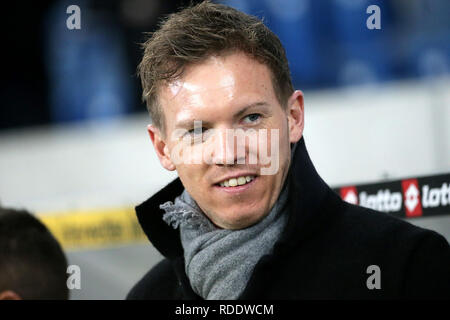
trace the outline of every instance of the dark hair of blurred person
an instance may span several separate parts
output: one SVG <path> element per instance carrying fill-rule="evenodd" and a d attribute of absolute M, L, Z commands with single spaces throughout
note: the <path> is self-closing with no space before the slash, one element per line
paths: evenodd
<path fill-rule="evenodd" d="M 68 290 L 66 282 L 67 276 L 67 261 L 64 253 L 60 245 L 47 228 L 35 217 L 27 211 L 2 208 L 0 206 L 0 300 L 39 299 L 68 299 Z"/>

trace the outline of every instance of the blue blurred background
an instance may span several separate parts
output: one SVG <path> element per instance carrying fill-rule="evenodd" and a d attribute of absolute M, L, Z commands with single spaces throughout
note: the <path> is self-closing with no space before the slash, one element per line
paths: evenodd
<path fill-rule="evenodd" d="M 22 126 L 108 118 L 136 112 L 145 112 L 145 107 L 140 100 L 140 84 L 134 72 L 141 56 L 139 45 L 144 39 L 143 32 L 153 31 L 161 17 L 188 3 L 187 1 L 139 0 L 93 0 L 71 1 L 48 1 L 8 2 L 2 19 L 4 38 L 1 95 L 0 129 Z M 351 85 L 377 83 L 393 80 L 439 76 L 449 72 L 450 40 L 450 2 L 446 0 L 394 0 L 390 1 L 366 0 L 230 0 L 221 2 L 265 19 L 266 24 L 278 35 L 286 48 L 295 86 L 304 90 L 343 87 Z M 66 26 L 66 7 L 76 3 L 81 9 L 81 30 L 69 30 Z M 381 10 L 381 30 L 366 28 L 367 6 L 376 4 Z"/>

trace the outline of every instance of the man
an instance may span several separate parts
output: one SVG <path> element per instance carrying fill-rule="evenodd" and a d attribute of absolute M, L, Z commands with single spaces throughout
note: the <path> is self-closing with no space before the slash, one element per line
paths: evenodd
<path fill-rule="evenodd" d="M 44 225 L 32 215 L 26 211 L 0 208 L 0 300 L 43 299 L 68 299 L 67 276 L 66 272 L 67 266 L 67 261 L 61 246 Z"/>
<path fill-rule="evenodd" d="M 179 177 L 135 209 L 139 222 L 152 243 L 165 257 L 138 282 L 128 295 L 129 299 L 262 299 L 450 297 L 450 249 L 446 239 L 434 232 L 419 228 L 391 216 L 343 202 L 317 174 L 308 156 L 303 136 L 304 112 L 302 92 L 293 89 L 284 50 L 278 38 L 256 18 L 222 5 L 204 2 L 170 16 L 144 45 L 144 55 L 139 67 L 145 99 L 153 122 L 147 129 L 162 166 L 168 170 L 177 170 Z"/>

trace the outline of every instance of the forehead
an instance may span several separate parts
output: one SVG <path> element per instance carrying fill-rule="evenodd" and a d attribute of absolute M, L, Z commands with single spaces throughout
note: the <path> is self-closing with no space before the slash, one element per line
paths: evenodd
<path fill-rule="evenodd" d="M 182 77 L 162 87 L 160 93 L 160 102 L 165 114 L 166 127 L 170 127 L 179 121 L 192 118 L 214 117 L 234 113 L 235 109 L 245 105 L 263 101 L 269 104 L 276 104 L 277 102 L 272 83 L 271 73 L 268 67 L 243 53 L 234 53 L 224 56 L 212 56 L 201 63 L 188 66 L 185 70 Z"/>

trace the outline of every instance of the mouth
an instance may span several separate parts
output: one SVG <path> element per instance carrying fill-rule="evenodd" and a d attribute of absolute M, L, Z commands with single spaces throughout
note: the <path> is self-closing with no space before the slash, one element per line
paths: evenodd
<path fill-rule="evenodd" d="M 233 178 L 227 179 L 217 184 L 220 186 L 223 187 L 235 187 L 247 184 L 248 183 L 249 183 L 257 177 L 253 175 L 247 175 L 245 176 L 241 176 Z"/>
<path fill-rule="evenodd" d="M 244 175 L 236 177 L 235 177 L 221 181 L 221 182 L 215 184 L 214 186 L 219 189 L 228 192 L 241 192 L 245 190 L 246 190 L 255 183 L 258 178 L 256 175 Z"/>

